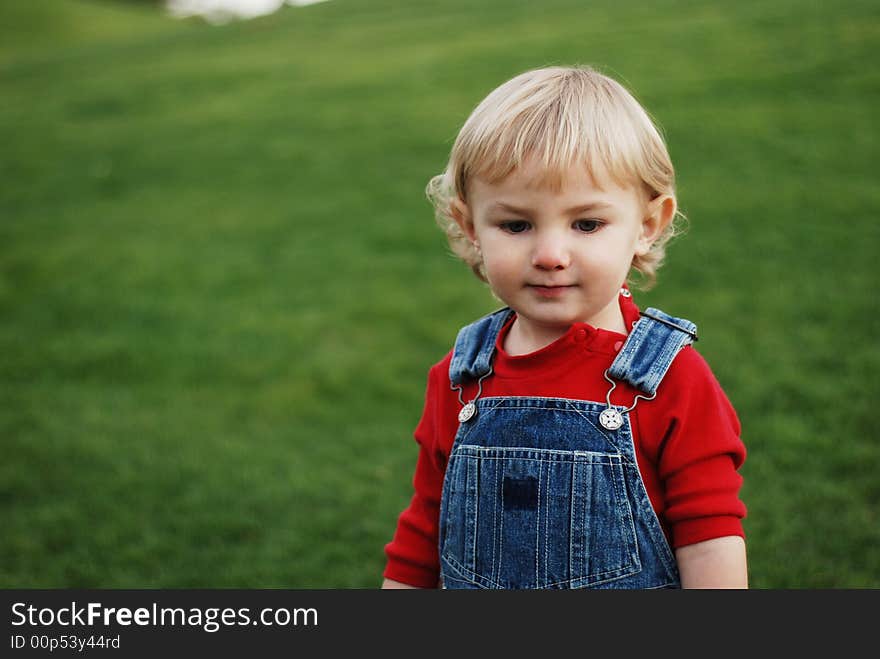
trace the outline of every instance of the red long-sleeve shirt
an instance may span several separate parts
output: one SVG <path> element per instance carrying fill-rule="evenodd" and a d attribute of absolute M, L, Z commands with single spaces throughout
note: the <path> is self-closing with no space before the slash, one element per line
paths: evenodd
<path fill-rule="evenodd" d="M 640 400 L 630 416 L 637 461 L 648 495 L 673 548 L 728 535 L 744 536 L 741 520 L 747 511 L 739 496 L 742 479 L 737 470 L 745 459 L 745 448 L 740 438 L 740 426 L 736 413 L 704 359 L 691 347 L 686 347 L 676 356 L 653 400 Z M 438 539 L 439 507 L 445 468 L 459 424 L 457 416 L 461 408 L 457 393 L 451 389 L 448 375 L 452 352 L 429 370 L 424 412 L 414 434 L 420 448 L 415 471 L 413 499 L 400 516 L 394 539 L 385 547 L 387 562 L 384 577 L 419 587 L 436 587 L 439 574 Z M 627 337 L 578 322 L 561 338 L 531 355 L 509 356 L 502 347 L 510 322 L 498 336 L 492 376 L 484 381 L 481 397 L 504 396 L 551 397 L 603 401 L 610 386 L 603 376 Z M 612 396 L 613 404 L 630 406 L 637 391 L 625 383 L 619 383 Z M 627 327 L 640 316 L 632 299 L 621 296 L 621 307 Z M 471 400 L 476 393 L 476 385 L 465 385 L 463 400 Z"/>

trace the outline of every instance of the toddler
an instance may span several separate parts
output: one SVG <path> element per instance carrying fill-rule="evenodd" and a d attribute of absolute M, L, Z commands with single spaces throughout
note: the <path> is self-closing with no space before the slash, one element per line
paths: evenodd
<path fill-rule="evenodd" d="M 577 588 L 748 587 L 739 472 L 745 456 L 737 415 L 705 361 L 692 346 L 698 335 L 694 323 L 653 308 L 638 310 L 627 281 L 635 275 L 644 288 L 652 284 L 678 217 L 672 164 L 662 137 L 643 108 L 618 82 L 588 67 L 552 67 L 524 72 L 492 91 L 475 109 L 456 138 L 446 171 L 430 181 L 427 191 L 453 250 L 506 306 L 460 330 L 452 350 L 429 371 L 424 412 L 414 434 L 419 446 L 412 501 L 400 516 L 394 537 L 386 547 L 385 588 Z"/>

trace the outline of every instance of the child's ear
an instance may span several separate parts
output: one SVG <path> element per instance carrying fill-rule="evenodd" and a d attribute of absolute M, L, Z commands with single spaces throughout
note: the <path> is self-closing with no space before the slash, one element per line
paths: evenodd
<path fill-rule="evenodd" d="M 472 215 L 469 207 L 460 197 L 454 197 L 450 203 L 450 211 L 453 218 L 468 239 L 473 242 L 476 240 L 476 235 Z"/>
<path fill-rule="evenodd" d="M 652 245 L 663 233 L 671 223 L 676 213 L 677 205 L 675 197 L 671 195 L 661 195 L 648 202 L 646 214 L 643 219 L 641 230 L 636 250 L 636 255 L 645 256 L 650 250 Z"/>

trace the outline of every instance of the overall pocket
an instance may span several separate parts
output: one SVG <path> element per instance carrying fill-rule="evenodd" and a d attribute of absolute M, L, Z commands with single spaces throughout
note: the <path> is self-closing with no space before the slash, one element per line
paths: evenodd
<path fill-rule="evenodd" d="M 489 447 L 464 444 L 454 446 L 447 468 L 441 517 L 441 567 L 451 578 L 485 588 L 576 588 L 596 586 L 636 573 L 641 569 L 633 517 L 628 498 L 621 455 L 607 453 L 525 448 Z"/>

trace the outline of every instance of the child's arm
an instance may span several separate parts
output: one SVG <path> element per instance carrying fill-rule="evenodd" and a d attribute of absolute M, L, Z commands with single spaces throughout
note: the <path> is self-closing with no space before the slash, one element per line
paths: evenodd
<path fill-rule="evenodd" d="M 739 536 L 725 536 L 681 547 L 675 551 L 680 574 L 682 587 L 696 589 L 748 588 L 746 549 L 744 539 Z"/>
<path fill-rule="evenodd" d="M 389 579 L 385 578 L 382 584 L 382 589 L 418 589 L 418 587 L 407 584 Z"/>

